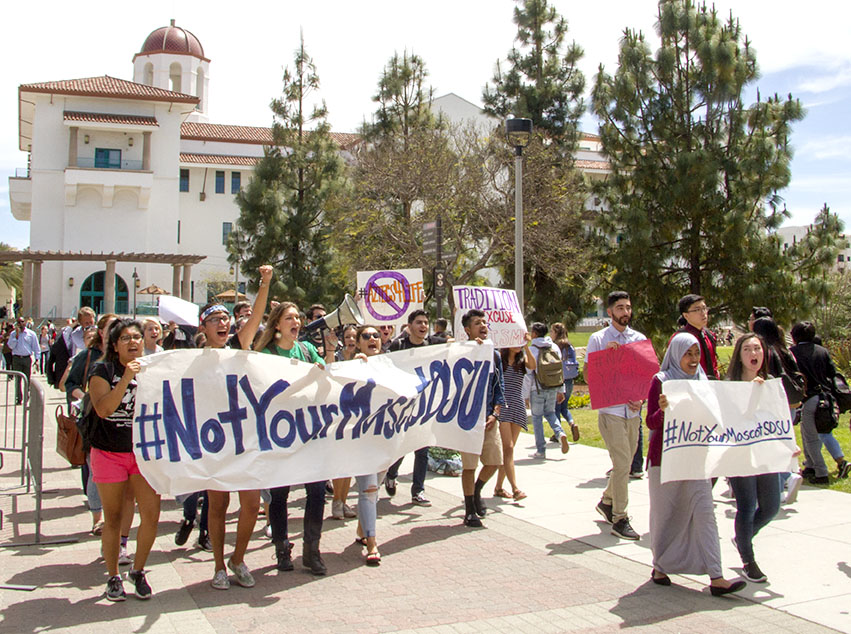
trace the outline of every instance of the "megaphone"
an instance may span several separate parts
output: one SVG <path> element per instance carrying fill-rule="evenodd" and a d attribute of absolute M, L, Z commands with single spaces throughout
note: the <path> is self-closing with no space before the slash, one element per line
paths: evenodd
<path fill-rule="evenodd" d="M 358 308 L 354 299 L 347 293 L 341 303 L 336 310 L 307 324 L 305 328 L 307 331 L 311 331 L 324 328 L 335 329 L 344 324 L 353 324 L 362 325 L 365 323 L 361 313 Z"/>

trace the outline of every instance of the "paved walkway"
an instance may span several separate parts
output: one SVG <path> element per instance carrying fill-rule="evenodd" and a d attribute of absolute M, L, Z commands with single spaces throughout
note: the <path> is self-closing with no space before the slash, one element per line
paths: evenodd
<path fill-rule="evenodd" d="M 430 509 L 410 506 L 407 482 L 401 483 L 396 498 L 380 498 L 378 535 L 383 558 L 380 568 L 364 567 L 360 548 L 353 544 L 356 522 L 326 520 L 321 547 L 330 575 L 316 579 L 302 569 L 297 556 L 295 572 L 277 573 L 271 544 L 258 532 L 245 559 L 257 578 L 256 588 L 216 591 L 208 585 L 213 571 L 211 555 L 189 547 L 176 547 L 173 538 L 182 514 L 173 499 L 164 501 L 160 532 L 148 565 L 154 599 L 111 604 L 102 596 L 107 574 L 99 557 L 99 541 L 87 533 L 91 523 L 80 492 L 79 471 L 67 468 L 55 453 L 52 419 L 45 427 L 44 538 L 79 537 L 77 544 L 10 547 L 0 548 L 0 584 L 35 585 L 34 591 L 0 590 L 0 632 L 66 631 L 97 632 L 346 632 L 613 632 L 627 627 L 637 631 L 796 632 L 851 631 L 851 536 L 851 499 L 844 494 L 806 488 L 756 540 L 757 554 L 771 584 L 751 585 L 739 597 L 711 598 L 703 580 L 677 576 L 669 589 L 650 584 L 647 482 L 630 483 L 632 523 L 643 536 L 637 544 L 616 540 L 593 509 L 605 484 L 608 457 L 604 451 L 575 444 L 567 456 L 551 448 L 547 462 L 522 458 L 533 450 L 531 436 L 522 436 L 517 450 L 520 485 L 530 496 L 519 505 L 491 499 L 484 529 L 463 528 L 460 479 L 437 476 L 429 478 L 426 491 L 434 503 Z M 0 494 L 4 518 L 0 543 L 31 541 L 33 534 L 33 496 Z M 716 499 L 723 558 L 729 577 L 738 574 L 738 559 L 731 544 L 733 505 L 720 495 Z M 12 460 L 0 475 L 0 489 L 15 484 Z M 299 528 L 303 498 L 295 495 L 293 528 Z M 48 412 L 62 399 L 58 392 L 47 389 Z M 235 513 L 229 517 L 229 538 L 235 527 Z M 299 534 L 293 536 L 300 555 Z"/>

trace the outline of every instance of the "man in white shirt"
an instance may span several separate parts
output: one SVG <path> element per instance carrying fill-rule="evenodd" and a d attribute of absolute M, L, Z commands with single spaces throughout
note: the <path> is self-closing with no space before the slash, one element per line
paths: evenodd
<path fill-rule="evenodd" d="M 626 401 L 622 404 L 598 409 L 598 426 L 609 452 L 612 463 L 612 468 L 607 487 L 595 509 L 612 525 L 611 533 L 625 539 L 636 540 L 640 537 L 630 525 L 627 513 L 628 497 L 628 485 L 631 463 L 637 447 L 642 401 Z M 615 291 L 609 294 L 607 302 L 607 313 L 611 320 L 610 326 L 591 334 L 586 351 L 586 363 L 591 354 L 609 348 L 615 349 L 621 346 L 644 340 L 645 336 L 629 327 L 632 311 L 629 295 L 624 291 Z M 618 367 L 611 367 L 610 373 L 618 372 Z"/>
<path fill-rule="evenodd" d="M 9 337 L 8 345 L 12 352 L 12 363 L 11 370 L 23 373 L 29 381 L 31 375 L 32 359 L 40 356 L 41 352 L 38 337 L 34 332 L 26 327 L 26 320 L 22 317 L 18 317 L 15 328 Z M 16 404 L 22 404 L 24 395 L 21 378 L 16 377 Z"/>

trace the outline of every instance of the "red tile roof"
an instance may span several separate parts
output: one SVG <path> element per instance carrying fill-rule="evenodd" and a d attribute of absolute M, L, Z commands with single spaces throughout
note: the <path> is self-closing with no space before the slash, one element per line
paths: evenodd
<path fill-rule="evenodd" d="M 606 161 L 588 160 L 576 160 L 575 165 L 578 169 L 583 170 L 593 169 L 602 170 L 610 170 L 611 168 L 610 164 Z"/>
<path fill-rule="evenodd" d="M 153 101 L 170 102 L 179 102 L 196 104 L 200 102 L 198 97 L 111 77 L 107 75 L 96 77 L 29 84 L 19 86 L 19 92 L 59 94 Z"/>
<path fill-rule="evenodd" d="M 159 28 L 150 33 L 143 44 L 142 49 L 137 55 L 144 55 L 154 53 L 189 54 L 209 62 L 204 56 L 203 48 L 197 37 L 189 31 L 176 25 L 172 19 L 169 26 Z"/>
<path fill-rule="evenodd" d="M 255 166 L 260 157 L 253 157 L 230 155 L 204 154 L 189 153 L 180 153 L 180 163 L 227 165 Z"/>
<path fill-rule="evenodd" d="M 273 141 L 271 128 L 263 127 L 213 124 L 192 122 L 184 122 L 181 127 L 181 138 L 185 140 L 196 140 L 237 143 L 271 145 Z M 351 133 L 330 132 L 330 137 L 343 149 L 347 149 L 359 141 L 361 136 Z"/>
<path fill-rule="evenodd" d="M 71 111 L 64 111 L 64 119 L 67 121 L 74 121 L 96 123 L 113 123 L 131 125 L 159 126 L 155 117 L 131 115 L 120 114 L 98 113 Z"/>

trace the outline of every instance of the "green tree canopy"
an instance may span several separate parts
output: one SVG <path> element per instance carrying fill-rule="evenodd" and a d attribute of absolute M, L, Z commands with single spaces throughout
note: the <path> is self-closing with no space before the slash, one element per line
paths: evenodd
<path fill-rule="evenodd" d="M 662 44 L 654 54 L 643 33 L 625 29 L 616 70 L 611 76 L 601 67 L 592 92 L 593 110 L 601 121 L 600 135 L 613 172 L 598 189 L 608 208 L 598 215 L 599 226 L 612 243 L 606 259 L 612 285 L 632 292 L 640 326 L 652 334 L 668 333 L 675 327 L 677 298 L 689 292 L 704 295 L 715 313 L 741 318 L 754 305 L 771 305 L 781 316 L 788 306 L 780 300 L 797 281 L 792 271 L 791 254 L 784 253 L 774 232 L 788 215 L 777 192 L 789 184 L 791 151 L 788 144 L 792 124 L 805 115 L 799 101 L 775 96 L 748 106 L 744 104 L 744 89 L 758 78 L 756 54 L 735 18 L 720 19 L 715 10 L 688 0 L 660 0 L 656 30 Z"/>
<path fill-rule="evenodd" d="M 272 297 L 308 304 L 319 301 L 336 301 L 340 291 L 329 272 L 333 257 L 328 241 L 330 230 L 325 214 L 338 200 L 344 184 L 344 165 L 331 135 L 325 105 L 309 107 L 308 100 L 319 87 L 319 79 L 314 63 L 305 50 L 303 40 L 294 57 L 293 71 L 288 68 L 284 71 L 282 96 L 271 103 L 274 119 L 272 129 L 274 145 L 266 149 L 263 158 L 257 163 L 253 180 L 236 196 L 240 212 L 236 229 L 229 238 L 230 263 L 238 262 L 254 289 L 259 283 L 258 266 L 268 263 L 275 268 L 276 279 L 271 290 Z"/>

